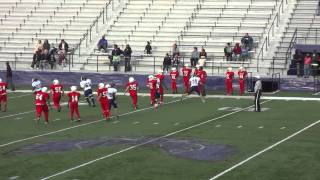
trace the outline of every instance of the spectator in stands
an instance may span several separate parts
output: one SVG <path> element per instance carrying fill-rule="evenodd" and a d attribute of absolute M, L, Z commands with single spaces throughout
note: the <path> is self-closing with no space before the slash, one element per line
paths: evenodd
<path fill-rule="evenodd" d="M 251 36 L 250 37 L 248 33 L 246 33 L 245 36 L 242 37 L 241 42 L 245 47 L 248 51 L 252 50 L 253 44 L 253 38 Z"/>
<path fill-rule="evenodd" d="M 102 48 L 105 53 L 109 52 L 108 51 L 108 42 L 105 38 L 105 36 L 104 34 L 98 42 L 97 45 L 98 51 L 99 49 L 100 53 Z"/>
<path fill-rule="evenodd" d="M 200 54 L 197 48 L 198 47 L 194 47 L 192 52 L 190 60 L 191 64 L 191 67 L 195 67 L 197 64 L 200 57 Z"/>
<path fill-rule="evenodd" d="M 315 75 L 317 74 L 317 72 L 319 64 L 319 56 L 316 49 L 315 51 L 314 49 L 312 56 L 312 62 L 311 64 L 312 74 Z"/>
<path fill-rule="evenodd" d="M 172 66 L 176 68 L 177 69 L 179 69 L 180 61 L 178 54 L 175 54 L 175 55 L 172 60 Z"/>
<path fill-rule="evenodd" d="M 49 60 L 49 56 L 48 58 L 49 55 L 50 45 L 47 39 L 45 39 L 43 45 L 43 49 L 42 56 L 43 54 L 43 59 L 48 60 Z"/>
<path fill-rule="evenodd" d="M 150 44 L 150 41 L 147 41 L 147 45 L 145 46 L 145 50 L 144 50 L 147 55 L 151 55 L 153 53 L 151 52 L 152 48 Z"/>
<path fill-rule="evenodd" d="M 180 56 L 179 48 L 178 47 L 176 43 L 175 42 L 172 46 L 171 54 L 173 58 L 174 57 L 177 55 Z"/>
<path fill-rule="evenodd" d="M 199 55 L 200 55 L 200 58 L 198 62 L 198 65 L 204 67 L 205 65 L 206 60 L 207 58 L 207 54 L 203 46 L 201 50 L 201 51 Z"/>
<path fill-rule="evenodd" d="M 312 62 L 312 58 L 308 52 L 304 58 L 304 78 L 309 78 L 310 74 L 310 67 Z"/>
<path fill-rule="evenodd" d="M 163 64 L 163 71 L 166 73 L 170 72 L 169 71 L 170 68 L 171 70 L 171 63 L 172 65 L 171 60 L 171 59 L 168 52 L 167 54 L 166 52 L 166 56 L 164 57 Z"/>
<path fill-rule="evenodd" d="M 59 58 L 59 64 L 61 65 L 62 63 L 66 63 L 67 57 L 66 59 L 66 55 L 67 53 L 69 48 L 68 43 L 66 43 L 64 39 L 61 39 L 61 41 L 59 45 L 59 52 L 58 50 Z"/>
<path fill-rule="evenodd" d="M 34 46 L 34 50 L 33 59 L 31 66 L 32 70 L 36 64 L 36 68 L 39 69 L 39 65 L 40 57 L 42 53 L 43 50 L 43 46 L 41 40 L 37 40 Z"/>
<path fill-rule="evenodd" d="M 301 77 L 303 73 L 302 72 L 303 62 L 304 58 L 303 55 L 300 50 L 297 49 L 294 55 L 294 59 L 296 63 L 297 72 L 297 76 L 300 77 Z"/>
<path fill-rule="evenodd" d="M 240 57 L 242 52 L 239 42 L 238 44 L 237 42 L 233 49 L 234 60 L 236 61 L 239 60 Z"/>
<path fill-rule="evenodd" d="M 15 86 L 13 82 L 13 77 L 12 70 L 10 66 L 9 62 L 6 62 L 6 69 L 7 67 L 6 75 L 7 81 L 6 81 L 8 85 L 12 91 L 15 91 Z"/>
<path fill-rule="evenodd" d="M 123 53 L 123 51 L 119 48 L 117 44 L 114 44 L 114 49 L 112 51 L 111 55 L 110 62 L 113 66 L 114 67 L 114 71 L 118 71 L 118 67 L 120 63 L 121 57 L 121 56 Z"/>
<path fill-rule="evenodd" d="M 241 48 L 241 54 L 240 59 L 244 61 L 248 59 L 249 57 L 249 52 L 247 48 L 246 49 L 245 45 L 242 45 Z"/>
<path fill-rule="evenodd" d="M 224 54 L 227 62 L 228 61 L 232 61 L 232 48 L 230 43 L 226 43 L 226 46 L 224 48 Z"/>
<path fill-rule="evenodd" d="M 124 71 L 126 72 L 131 70 L 131 65 L 130 65 L 132 50 L 129 44 L 127 44 L 126 47 L 123 52 L 124 57 L 125 61 L 125 69 Z"/>

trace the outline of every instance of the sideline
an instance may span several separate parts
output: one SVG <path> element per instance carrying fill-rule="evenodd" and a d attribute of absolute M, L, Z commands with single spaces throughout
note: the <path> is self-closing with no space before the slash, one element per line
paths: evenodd
<path fill-rule="evenodd" d="M 45 180 L 50 179 L 54 177 L 56 177 L 60 175 L 65 174 L 72 171 L 80 168 L 94 163 L 101 160 L 120 154 L 128 151 L 145 145 L 156 141 L 161 139 L 166 138 L 185 131 L 195 128 L 200 126 L 223 118 L 243 111 L 254 106 L 255 105 L 251 105 L 251 106 L 246 107 L 233 112 L 228 113 L 206 121 L 190 126 L 189 127 L 178 130 L 162 136 L 155 138 L 152 139 L 143 143 L 138 144 L 118 151 L 101 157 L 87 162 L 74 167 L 68 169 L 49 176 L 42 178 L 41 179 L 41 180 Z M 262 104 L 270 101 L 272 100 L 268 100 L 261 103 Z"/>

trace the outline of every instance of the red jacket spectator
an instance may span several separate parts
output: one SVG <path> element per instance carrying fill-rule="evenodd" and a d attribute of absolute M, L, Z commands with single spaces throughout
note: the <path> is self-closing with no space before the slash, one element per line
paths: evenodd
<path fill-rule="evenodd" d="M 236 43 L 235 48 L 234 46 L 233 53 L 236 55 L 240 55 L 242 52 L 241 48 L 239 44 L 240 43 Z"/>

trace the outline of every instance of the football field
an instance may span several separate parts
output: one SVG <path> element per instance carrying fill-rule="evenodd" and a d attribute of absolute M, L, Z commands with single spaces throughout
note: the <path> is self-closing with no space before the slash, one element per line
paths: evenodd
<path fill-rule="evenodd" d="M 34 180 L 39 179 L 90 180 L 122 180 L 126 179 L 143 180 L 206 180 L 210 179 L 235 180 L 320 180 L 320 118 L 319 113 L 320 97 L 304 93 L 286 93 L 282 92 L 272 95 L 263 95 L 262 104 L 262 113 L 252 112 L 253 98 L 247 96 L 241 97 L 209 96 L 203 104 L 198 97 L 192 97 L 181 101 L 178 95 L 165 97 L 165 102 L 156 112 L 149 104 L 149 97 L 139 96 L 139 109 L 134 111 L 131 105 L 131 99 L 127 96 L 119 96 L 118 100 L 120 119 L 114 118 L 107 122 L 103 120 L 100 107 L 90 107 L 84 103 L 80 105 L 81 122 L 69 122 L 65 96 L 62 100 L 64 104 L 61 112 L 56 112 L 52 109 L 49 116 L 50 124 L 46 125 L 43 120 L 38 124 L 34 122 L 34 109 L 32 93 L 9 93 L 8 112 L 0 112 L 0 179 Z M 299 98 L 287 98 L 293 95 Z"/>

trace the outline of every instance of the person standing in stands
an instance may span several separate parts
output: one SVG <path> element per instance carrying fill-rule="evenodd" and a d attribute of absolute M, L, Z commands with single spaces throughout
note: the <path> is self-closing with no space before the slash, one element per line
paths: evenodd
<path fill-rule="evenodd" d="M 309 78 L 310 74 L 310 70 L 311 66 L 310 68 L 312 62 L 312 58 L 308 52 L 304 58 L 304 78 Z"/>
<path fill-rule="evenodd" d="M 191 64 L 191 67 L 195 67 L 197 64 L 200 57 L 200 54 L 196 46 L 195 48 L 194 46 L 190 60 Z M 188 79 L 188 83 L 189 85 L 189 81 Z"/>
<path fill-rule="evenodd" d="M 296 67 L 297 77 L 302 77 L 303 72 L 302 74 L 303 61 L 304 59 L 303 55 L 300 50 L 297 49 L 294 55 L 294 59 L 296 63 Z"/>
<path fill-rule="evenodd" d="M 248 33 L 246 33 L 245 36 L 242 37 L 241 42 L 245 47 L 248 51 L 252 50 L 253 44 L 253 38 L 251 36 L 250 37 Z"/>
<path fill-rule="evenodd" d="M 66 55 L 67 53 L 69 48 L 68 43 L 66 43 L 64 39 L 61 39 L 61 41 L 59 45 L 59 52 L 58 50 L 59 58 L 59 64 L 61 65 L 62 63 L 66 63 L 67 57 L 66 59 Z"/>
<path fill-rule="evenodd" d="M 33 56 L 33 60 L 31 65 L 31 69 L 34 69 L 35 64 L 36 66 L 36 68 L 39 69 L 39 63 L 40 57 L 42 53 L 43 49 L 43 46 L 41 40 L 37 40 L 36 44 L 35 42 L 33 53 L 34 52 Z"/>
<path fill-rule="evenodd" d="M 168 73 L 172 63 L 171 64 L 171 59 L 168 52 L 167 54 L 166 52 L 166 56 L 164 57 L 163 64 L 163 71 L 166 73 Z"/>
<path fill-rule="evenodd" d="M 117 44 L 114 44 L 114 49 L 112 50 L 111 57 L 111 64 L 113 64 L 114 70 L 114 71 L 118 71 L 119 66 L 121 57 L 120 57 L 123 52 L 118 46 Z"/>
<path fill-rule="evenodd" d="M 147 45 L 145 46 L 145 50 L 144 50 L 147 55 L 151 55 L 152 54 L 151 49 L 152 51 L 152 48 L 149 41 L 147 41 Z"/>
<path fill-rule="evenodd" d="M 105 38 L 105 36 L 104 34 L 98 42 L 97 45 L 98 50 L 101 52 L 101 49 L 103 49 L 103 52 L 107 53 L 108 51 L 108 42 Z"/>
<path fill-rule="evenodd" d="M 232 48 L 230 43 L 227 43 L 225 47 L 224 48 L 224 54 L 227 62 L 228 61 L 232 61 Z"/>
<path fill-rule="evenodd" d="M 236 43 L 236 44 L 233 49 L 234 59 L 236 61 L 238 61 L 242 53 L 242 51 L 239 43 Z"/>
<path fill-rule="evenodd" d="M 176 43 L 175 42 L 172 46 L 171 54 L 173 58 L 174 57 L 178 56 L 179 58 L 180 54 L 179 49 Z"/>
<path fill-rule="evenodd" d="M 262 91 L 262 83 L 260 79 L 260 76 L 258 75 L 256 76 L 255 76 L 257 80 L 255 83 L 254 89 L 255 95 L 254 102 L 255 108 L 255 112 L 260 112 L 261 110 L 260 103 L 260 99 Z"/>
<path fill-rule="evenodd" d="M 7 79 L 6 80 L 8 86 L 10 87 L 11 91 L 15 91 L 15 86 L 13 81 L 13 77 L 12 70 L 10 66 L 9 62 L 6 62 L 6 69 L 7 67 L 6 76 Z"/>
<path fill-rule="evenodd" d="M 205 65 L 206 60 L 207 58 L 207 54 L 203 46 L 201 50 L 201 51 L 199 55 L 200 55 L 200 58 L 198 62 L 198 65 L 204 67 Z"/>
<path fill-rule="evenodd" d="M 131 56 L 132 52 L 131 48 L 129 44 L 127 44 L 126 47 L 123 52 L 124 57 L 125 61 L 125 69 L 124 71 L 126 72 L 131 71 L 131 65 L 130 60 L 131 62 Z"/>
<path fill-rule="evenodd" d="M 47 39 L 45 39 L 43 45 L 43 50 L 42 55 L 44 60 L 49 60 L 49 55 L 50 45 Z"/>

